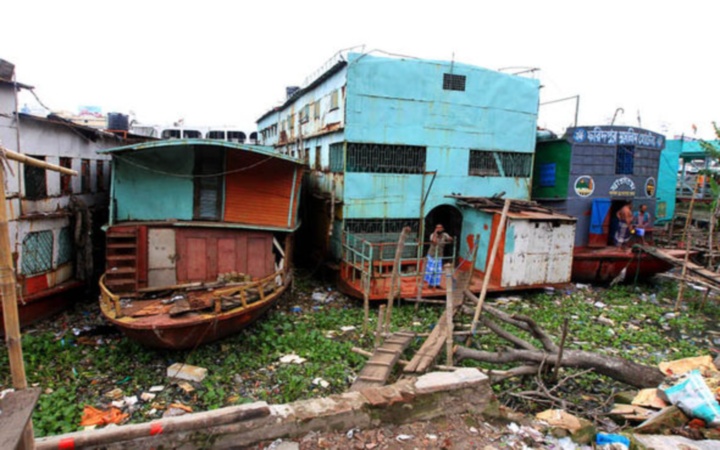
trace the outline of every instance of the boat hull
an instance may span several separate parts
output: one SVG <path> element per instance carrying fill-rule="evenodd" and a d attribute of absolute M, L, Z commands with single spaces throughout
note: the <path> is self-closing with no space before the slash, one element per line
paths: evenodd
<path fill-rule="evenodd" d="M 20 326 L 23 327 L 28 325 L 55 315 L 67 309 L 76 301 L 81 297 L 85 283 L 75 280 L 71 280 L 33 294 L 18 299 L 18 313 Z M 4 315 L 0 307 L 0 334 L 4 336 Z"/>
<path fill-rule="evenodd" d="M 573 282 L 598 283 L 609 282 L 616 278 L 625 270 L 625 280 L 646 279 L 670 269 L 672 265 L 645 252 L 639 251 L 628 252 L 627 250 L 609 247 L 600 249 L 580 248 L 575 249 L 573 258 L 572 275 Z M 685 253 L 681 250 L 672 250 L 676 252 Z"/>

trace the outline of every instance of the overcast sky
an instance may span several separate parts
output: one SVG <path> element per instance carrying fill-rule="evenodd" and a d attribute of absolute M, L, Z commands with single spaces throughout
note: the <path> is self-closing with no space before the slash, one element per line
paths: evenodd
<path fill-rule="evenodd" d="M 19 81 L 36 86 L 39 97 L 52 109 L 76 111 L 80 105 L 98 105 L 106 112 L 134 112 L 140 122 L 167 124 L 184 117 L 186 125 L 235 125 L 252 132 L 257 118 L 284 98 L 284 86 L 297 85 L 339 50 L 354 46 L 429 59 L 452 60 L 488 68 L 534 67 L 542 85 L 541 102 L 580 94 L 579 124 L 584 125 L 609 125 L 616 108 L 623 108 L 615 124 L 638 126 L 638 114 L 643 127 L 671 136 L 678 134 L 693 135 L 693 124 L 698 128 L 697 137 L 713 138 L 712 122 L 720 119 L 717 62 L 717 43 L 720 3 L 705 1 L 537 1 L 396 1 L 224 1 L 8 1 L 2 7 L 0 57 L 15 63 Z M 540 107 L 539 125 L 558 132 L 574 122 L 574 100 Z"/>

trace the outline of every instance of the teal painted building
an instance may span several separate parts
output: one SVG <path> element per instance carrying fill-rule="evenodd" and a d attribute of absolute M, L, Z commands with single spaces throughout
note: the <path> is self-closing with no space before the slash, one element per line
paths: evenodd
<path fill-rule="evenodd" d="M 383 57 L 352 53 L 331 59 L 316 77 L 300 88 L 287 90 L 291 94 L 282 105 L 267 112 L 257 121 L 261 142 L 288 154 L 304 158 L 311 170 L 306 175 L 306 205 L 304 222 L 310 224 L 306 241 L 315 243 L 308 251 L 319 257 L 329 254 L 336 260 L 348 260 L 355 246 L 348 239 L 359 238 L 394 243 L 403 227 L 411 227 L 410 239 L 416 250 L 404 250 L 422 256 L 431 227 L 440 222 L 456 238 L 455 255 L 469 255 L 468 235 L 481 234 L 477 268 L 484 271 L 493 214 L 459 206 L 452 194 L 484 198 L 499 195 L 515 199 L 529 199 L 539 97 L 539 81 L 455 62 Z M 393 252 L 387 248 L 372 257 L 377 258 Z"/>

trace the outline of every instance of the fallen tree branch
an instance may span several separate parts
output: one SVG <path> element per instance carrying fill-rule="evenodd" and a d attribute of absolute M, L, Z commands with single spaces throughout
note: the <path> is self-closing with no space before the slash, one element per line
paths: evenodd
<path fill-rule="evenodd" d="M 658 386 L 664 379 L 662 372 L 657 368 L 636 363 L 620 358 L 597 354 L 585 351 L 575 350 L 566 350 L 561 362 L 563 367 L 572 367 L 586 369 L 593 369 L 598 373 L 608 376 L 614 379 L 638 388 L 646 388 Z M 523 349 L 507 349 L 501 352 L 490 352 L 470 349 L 466 347 L 458 346 L 455 353 L 458 362 L 467 359 L 500 364 L 518 362 L 539 364 L 543 362 L 550 364 L 557 364 L 558 355 L 537 350 L 535 351 Z"/>
<path fill-rule="evenodd" d="M 527 350 L 537 350 L 537 348 L 528 342 L 520 338 L 505 330 L 494 322 L 486 317 L 482 317 L 480 321 L 481 323 L 493 332 L 499 337 L 509 342 L 514 344 L 517 348 L 523 348 Z"/>

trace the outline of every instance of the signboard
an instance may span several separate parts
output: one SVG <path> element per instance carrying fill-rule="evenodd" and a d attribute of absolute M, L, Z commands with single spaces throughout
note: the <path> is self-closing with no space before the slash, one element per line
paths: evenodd
<path fill-rule="evenodd" d="M 593 194 L 595 188 L 595 184 L 593 179 L 590 175 L 585 175 L 577 178 L 574 184 L 574 190 L 577 195 L 581 197 L 588 197 Z"/>
<path fill-rule="evenodd" d="M 632 179 L 628 177 L 622 177 L 615 180 L 610 187 L 609 192 L 609 196 L 617 198 L 633 198 L 635 194 L 636 187 Z"/>

